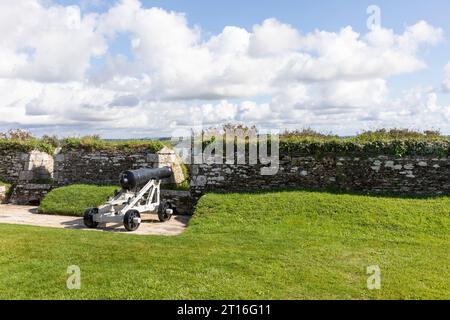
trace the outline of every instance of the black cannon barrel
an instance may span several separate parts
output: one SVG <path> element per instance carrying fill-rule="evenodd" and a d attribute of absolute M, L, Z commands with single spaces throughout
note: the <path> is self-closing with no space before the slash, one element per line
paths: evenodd
<path fill-rule="evenodd" d="M 125 171 L 120 174 L 120 183 L 123 189 L 127 190 L 131 190 L 137 187 L 142 186 L 146 184 L 151 180 L 160 180 L 166 178 L 170 178 L 172 175 L 172 169 L 169 167 L 164 167 L 162 168 L 158 168 L 152 169 L 148 168 L 144 168 L 136 170 L 131 170 Z"/>

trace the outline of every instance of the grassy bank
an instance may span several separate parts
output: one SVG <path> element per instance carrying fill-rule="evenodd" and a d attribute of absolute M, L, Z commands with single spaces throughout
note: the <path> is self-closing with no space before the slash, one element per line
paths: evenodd
<path fill-rule="evenodd" d="M 98 206 L 105 202 L 107 198 L 114 195 L 114 191 L 120 189 L 120 187 L 114 186 L 102 186 L 77 184 L 79 185 L 74 185 L 66 186 L 54 189 L 42 200 L 38 210 L 40 214 L 50 214 L 72 216 L 83 216 L 85 209 Z M 184 181 L 181 185 L 162 185 L 161 190 L 172 190 L 185 191 L 189 190 L 189 186 L 188 181 Z"/>
<path fill-rule="evenodd" d="M 177 237 L 139 236 L 88 231 L 49 229 L 23 226 L 0 225 L 0 298 L 16 298 L 147 299 L 374 299 L 450 299 L 450 259 L 448 250 L 450 243 L 450 205 L 448 197 L 420 199 L 390 198 L 295 191 L 255 194 L 207 195 L 202 199 L 186 233 Z M 81 290 L 66 290 L 67 268 L 70 264 L 81 267 Z M 381 270 L 381 290 L 368 291 L 366 267 L 377 264 Z"/>
<path fill-rule="evenodd" d="M 69 216 L 83 216 L 85 209 L 91 207 L 95 207 L 105 202 L 107 198 L 114 194 L 114 190 L 118 189 L 118 187 L 112 186 L 79 185 L 72 185 L 70 186 L 62 187 L 53 190 L 44 198 L 39 207 L 39 213 L 44 214 L 71 215 Z"/>

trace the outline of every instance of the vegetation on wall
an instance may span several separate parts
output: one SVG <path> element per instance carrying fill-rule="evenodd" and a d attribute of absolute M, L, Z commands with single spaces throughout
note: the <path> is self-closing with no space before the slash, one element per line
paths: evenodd
<path fill-rule="evenodd" d="M 51 145 L 38 139 L 32 139 L 23 141 L 19 140 L 0 139 L 0 153 L 17 152 L 30 152 L 34 150 L 45 152 L 49 154 L 53 154 L 55 147 Z"/>
<path fill-rule="evenodd" d="M 24 130 L 18 129 L 14 129 L 4 133 L 0 131 L 0 153 L 15 152 L 29 152 L 35 150 L 46 152 L 50 154 L 54 152 L 56 146 L 49 141 L 44 137 L 41 139 L 36 138 L 30 133 Z"/>
<path fill-rule="evenodd" d="M 354 136 L 350 137 L 340 137 L 336 135 L 320 133 L 310 129 L 287 131 L 279 135 L 280 149 L 280 155 L 308 155 L 320 158 L 327 155 L 348 156 L 356 156 L 360 157 L 382 155 L 392 155 L 397 157 L 412 156 L 428 156 L 445 157 L 449 155 L 450 149 L 450 141 L 448 137 L 441 134 L 437 131 L 426 131 L 422 132 L 406 129 L 392 129 L 390 130 L 382 129 L 374 131 L 365 131 Z M 232 131 L 233 125 L 226 125 L 221 131 L 213 128 L 202 132 L 203 138 L 203 148 L 213 144 L 218 135 L 224 135 L 225 130 Z M 248 150 L 249 140 L 245 135 L 256 128 L 248 128 L 240 126 L 234 126 L 235 131 L 244 132 L 244 138 L 236 138 L 235 144 L 242 143 L 246 143 L 246 150 Z M 268 141 L 269 145 L 272 139 L 270 135 Z M 225 155 L 226 143 L 223 143 Z M 270 147 L 268 149 L 270 153 Z"/>
<path fill-rule="evenodd" d="M 311 155 L 316 157 L 322 157 L 326 155 L 351 155 L 360 156 L 393 155 L 398 157 L 411 156 L 428 156 L 445 157 L 450 155 L 450 142 L 449 137 L 443 135 L 436 131 L 426 131 L 422 132 L 406 129 L 382 129 L 374 131 L 365 131 L 355 136 L 349 137 L 340 137 L 336 135 L 320 133 L 310 129 L 288 131 L 280 134 L 280 154 L 294 154 Z M 45 136 L 39 139 L 24 130 L 11 130 L 6 133 L 0 133 L 0 152 L 10 151 L 29 152 L 33 150 L 43 151 L 52 154 L 57 147 L 61 147 L 62 152 L 81 150 L 90 151 L 141 151 L 158 152 L 167 144 L 159 140 L 127 140 L 113 141 L 101 139 L 98 135 L 60 139 L 55 136 Z M 203 147 L 205 148 L 215 141 L 215 136 L 222 134 L 227 131 L 239 130 L 245 134 L 242 140 L 236 139 L 235 143 L 250 143 L 245 136 L 251 129 L 258 134 L 256 127 L 247 127 L 240 125 L 227 124 L 221 129 L 210 128 L 202 132 L 203 138 Z M 226 142 L 222 147 L 226 148 Z M 269 135 L 269 144 L 271 139 Z"/>
<path fill-rule="evenodd" d="M 48 136 L 46 135 L 41 138 L 37 138 L 30 133 L 20 129 L 16 130 L 11 130 L 5 133 L 0 133 L 0 152 L 29 152 L 35 150 L 43 151 L 49 154 L 53 154 L 56 148 L 60 147 L 64 152 L 75 150 L 96 151 L 113 151 L 117 150 L 126 151 L 136 151 L 145 150 L 151 152 L 159 152 L 164 146 L 163 142 L 156 140 L 134 140 L 112 141 L 104 140 L 97 136 L 75 137 L 60 139 L 56 136 Z"/>
<path fill-rule="evenodd" d="M 160 141 L 156 140 L 133 140 L 113 141 L 109 141 L 101 139 L 97 136 L 85 136 L 87 137 L 75 138 L 69 138 L 63 139 L 61 143 L 62 151 L 63 152 L 75 150 L 98 151 L 111 151 L 120 150 L 125 151 L 146 150 L 152 152 L 157 152 L 164 148 L 164 144 Z"/>
<path fill-rule="evenodd" d="M 432 131 L 419 132 L 406 129 L 396 129 L 388 130 L 383 129 L 375 131 L 365 131 L 353 137 L 339 137 L 332 135 L 323 135 L 309 130 L 298 132 L 287 132 L 281 135 L 280 140 L 280 153 L 303 154 L 313 155 L 319 157 L 329 154 L 366 156 L 385 155 L 391 155 L 399 157 L 410 156 L 427 156 L 445 157 L 449 155 L 450 145 L 450 141 L 448 137 L 442 135 L 438 132 Z"/>

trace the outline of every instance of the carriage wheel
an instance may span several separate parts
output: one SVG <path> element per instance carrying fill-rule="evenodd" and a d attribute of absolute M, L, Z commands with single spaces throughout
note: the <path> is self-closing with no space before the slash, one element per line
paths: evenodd
<path fill-rule="evenodd" d="M 140 213 L 136 210 L 130 210 L 128 211 L 127 211 L 124 217 L 124 227 L 125 227 L 127 231 L 134 231 L 138 229 L 141 223 L 136 221 L 138 218 L 140 222 Z"/>
<path fill-rule="evenodd" d="M 166 202 L 165 202 L 161 204 L 158 209 L 158 217 L 161 222 L 166 222 L 170 220 L 172 216 L 172 213 L 167 213 L 168 208 L 169 209 L 172 209 L 170 204 Z"/>
<path fill-rule="evenodd" d="M 95 221 L 94 220 L 94 215 L 98 213 L 98 209 L 96 208 L 90 208 L 85 211 L 83 220 L 86 227 L 93 229 L 98 227 L 99 223 Z"/>

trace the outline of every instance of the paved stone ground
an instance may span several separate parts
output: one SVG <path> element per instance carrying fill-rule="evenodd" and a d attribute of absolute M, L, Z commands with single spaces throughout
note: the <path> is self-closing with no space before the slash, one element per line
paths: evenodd
<path fill-rule="evenodd" d="M 0 205 L 0 224 L 15 224 L 37 226 L 59 228 L 114 232 L 141 235 L 155 235 L 174 236 L 182 233 L 186 229 L 190 216 L 173 216 L 170 221 L 164 223 L 160 223 L 156 214 L 142 214 L 143 222 L 137 231 L 133 232 L 127 232 L 122 224 L 109 224 L 101 226 L 97 229 L 88 229 L 84 227 L 83 218 L 37 214 L 37 207 L 9 205 Z"/>

